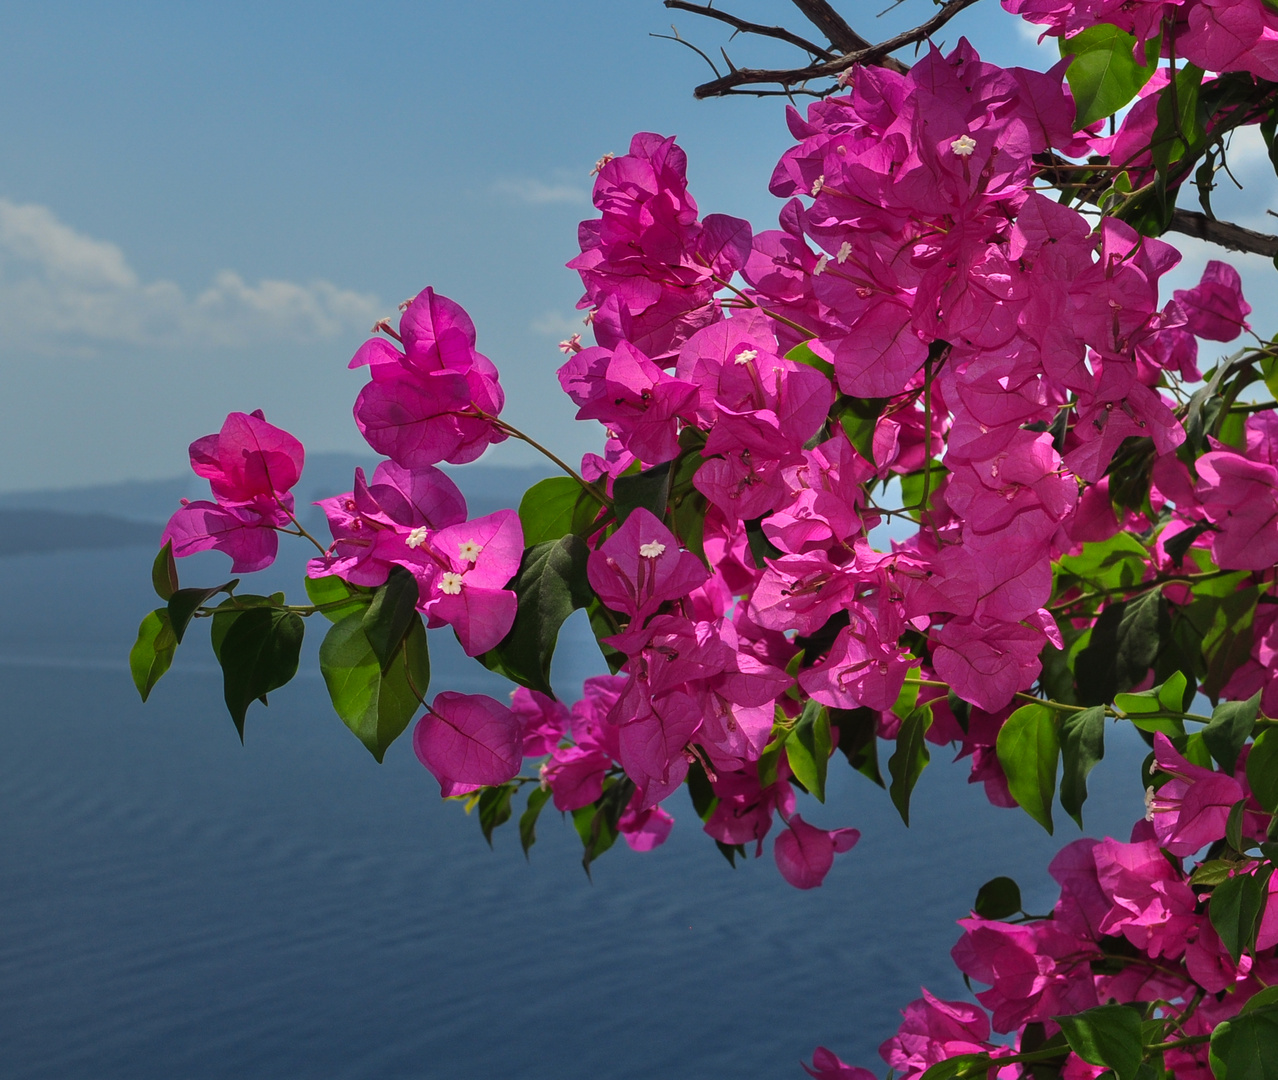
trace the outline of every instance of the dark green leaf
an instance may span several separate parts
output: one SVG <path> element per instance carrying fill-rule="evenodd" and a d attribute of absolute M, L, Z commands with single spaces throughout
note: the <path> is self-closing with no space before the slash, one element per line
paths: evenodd
<path fill-rule="evenodd" d="M 1178 533 L 1165 543 L 1164 549 L 1172 561 L 1174 567 L 1180 569 L 1183 563 L 1184 558 L 1193 544 L 1200 536 L 1211 528 L 1210 523 L 1204 521 L 1185 529 Z"/>
<path fill-rule="evenodd" d="M 222 592 L 230 592 L 238 583 L 239 579 L 234 579 L 222 585 L 210 588 L 187 588 L 176 590 L 169 598 L 168 607 L 173 633 L 178 644 L 182 641 L 185 631 L 198 608 L 212 597 Z"/>
<path fill-rule="evenodd" d="M 408 632 L 420 619 L 416 610 L 419 594 L 416 578 L 404 567 L 396 566 L 391 569 L 387 582 L 378 588 L 362 618 L 362 629 L 384 673 L 391 667 Z"/>
<path fill-rule="evenodd" d="M 875 713 L 867 708 L 850 709 L 830 709 L 831 726 L 839 731 L 837 747 L 845 756 L 853 768 L 881 787 L 885 787 L 878 761 L 877 718 Z"/>
<path fill-rule="evenodd" d="M 240 613 L 222 639 L 219 659 L 223 668 L 225 701 L 242 740 L 247 709 L 254 699 L 264 699 L 267 693 L 286 684 L 296 672 L 304 631 L 303 621 L 297 614 L 272 608 L 255 608 Z"/>
<path fill-rule="evenodd" d="M 1190 884 L 1210 887 L 1218 885 L 1228 879 L 1234 864 L 1223 860 L 1210 860 L 1199 865 L 1194 871 L 1190 878 Z"/>
<path fill-rule="evenodd" d="M 779 760 L 792 729 L 786 722 L 786 718 L 780 707 L 776 706 L 774 716 L 774 722 L 769 741 L 761 753 L 757 763 L 757 773 L 760 787 L 769 787 L 777 782 Z"/>
<path fill-rule="evenodd" d="M 162 608 L 149 613 L 140 624 L 137 639 L 130 652 L 129 661 L 133 679 L 144 703 L 159 679 L 170 667 L 175 653 L 177 642 L 172 630 L 168 609 Z"/>
<path fill-rule="evenodd" d="M 478 802 L 479 820 L 483 834 L 490 847 L 492 847 L 492 832 L 512 817 L 511 800 L 517 785 L 508 783 L 483 789 Z"/>
<path fill-rule="evenodd" d="M 973 907 L 974 912 L 983 918 L 994 920 L 1007 918 L 1022 911 L 1022 900 L 1019 887 L 1013 879 L 1001 875 L 982 885 L 977 894 Z"/>
<path fill-rule="evenodd" d="M 519 831 L 521 843 L 526 859 L 529 855 L 530 849 L 536 841 L 536 824 L 542 809 L 553 795 L 550 789 L 539 786 L 535 786 L 529 794 L 527 805 L 519 820 Z"/>
<path fill-rule="evenodd" d="M 1243 824 L 1248 801 L 1244 798 L 1236 802 L 1231 808 L 1227 818 L 1226 833 L 1226 841 L 1233 850 L 1241 853 L 1245 851 L 1247 846 L 1242 833 Z"/>
<path fill-rule="evenodd" d="M 1209 907 L 1210 922 L 1236 965 L 1243 953 L 1254 948 L 1257 928 L 1268 897 L 1268 880 L 1273 871 L 1272 866 L 1263 866 L 1256 873 L 1235 875 L 1215 886 L 1212 892 Z"/>
<path fill-rule="evenodd" d="M 765 559 L 777 559 L 784 553 L 768 540 L 762 528 L 762 518 L 745 521 L 748 546 L 756 567 L 761 570 L 766 569 Z"/>
<path fill-rule="evenodd" d="M 1157 656 L 1160 640 L 1160 626 L 1166 619 L 1160 589 L 1154 589 L 1132 600 L 1109 604 L 1100 614 L 1093 628 L 1087 647 L 1080 651 L 1074 663 L 1080 701 L 1087 705 L 1103 705 L 1113 701 L 1118 693 L 1129 690 L 1144 680 Z"/>
<path fill-rule="evenodd" d="M 942 482 L 948 472 L 937 460 L 931 459 L 926 467 L 901 476 L 901 484 L 903 505 L 907 507 L 917 507 L 923 498 L 924 483 L 926 478 L 928 490 L 928 505 L 925 509 L 933 509 L 935 500 Z M 910 516 L 917 520 L 921 514 L 919 510 L 910 510 Z"/>
<path fill-rule="evenodd" d="M 372 590 L 352 585 L 333 575 L 316 578 L 307 577 L 304 582 L 307 594 L 312 604 L 321 609 L 320 613 L 331 622 L 337 623 L 356 611 L 363 611 L 371 601 Z"/>
<path fill-rule="evenodd" d="M 1142 1027 L 1142 1014 L 1138 1009 L 1125 1005 L 1103 1005 L 1075 1015 L 1052 1017 L 1059 1024 L 1071 1049 L 1088 1064 L 1112 1068 L 1118 1080 L 1134 1080 L 1143 1058 Z"/>
<path fill-rule="evenodd" d="M 586 577 L 586 565 L 589 552 L 585 542 L 573 533 L 554 541 L 547 541 L 526 550 L 519 569 L 511 585 L 518 599 L 516 619 L 506 638 L 482 658 L 485 665 L 528 687 L 554 697 L 549 679 L 552 658 L 561 626 L 574 609 L 587 607 L 595 599 Z"/>
<path fill-rule="evenodd" d="M 152 568 L 152 581 L 154 590 L 160 599 L 167 602 L 179 588 L 178 578 L 175 561 L 172 551 L 172 540 L 166 542 L 154 560 Z"/>
<path fill-rule="evenodd" d="M 430 672 L 427 638 L 421 618 L 417 615 L 385 673 L 363 628 L 363 616 L 357 611 L 330 629 L 320 648 L 320 668 L 336 713 L 380 763 L 390 745 L 405 729 L 419 708 L 429 686 Z"/>
<path fill-rule="evenodd" d="M 873 461 L 873 437 L 877 422 L 888 402 L 886 398 L 865 399 L 841 397 L 836 406 L 840 424 L 852 445 L 865 460 Z"/>
<path fill-rule="evenodd" d="M 583 844 L 583 866 L 589 878 L 591 863 L 614 844 L 618 836 L 618 822 L 635 790 L 634 783 L 627 778 L 610 778 L 604 781 L 604 791 L 600 798 L 594 803 L 573 811 L 574 825 Z"/>
<path fill-rule="evenodd" d="M 1272 1003 L 1243 1013 L 1233 1019 L 1217 1024 L 1211 1035 L 1209 1061 L 1216 1080 L 1278 1080 L 1278 1004 Z"/>
<path fill-rule="evenodd" d="M 1161 38 L 1146 45 L 1146 66 L 1140 66 L 1134 58 L 1135 38 L 1114 26 L 1102 22 L 1060 42 L 1062 56 L 1074 56 L 1066 74 L 1077 108 L 1075 127 L 1080 129 L 1111 115 L 1131 101 L 1153 74 L 1158 62 Z"/>
<path fill-rule="evenodd" d="M 996 752 L 1007 779 L 1010 793 L 1020 806 L 1051 834 L 1053 830 L 1051 811 L 1060 748 L 1054 714 L 1050 708 L 1040 704 L 1030 704 L 1017 709 L 1005 722 L 997 735 Z"/>
<path fill-rule="evenodd" d="M 923 770 L 931 760 L 924 737 L 934 721 L 930 704 L 925 704 L 912 712 L 902 723 L 897 736 L 896 748 L 888 762 L 888 770 L 892 779 L 889 789 L 890 796 L 905 824 L 909 825 L 909 807 L 912 792 Z"/>
<path fill-rule="evenodd" d="M 1259 709 L 1261 693 L 1257 693 L 1248 700 L 1221 703 L 1213 710 L 1211 722 L 1202 732 L 1203 738 L 1213 758 L 1227 774 L 1233 775 L 1242 746 L 1251 735 Z"/>
<path fill-rule="evenodd" d="M 606 608 L 598 598 L 593 597 L 586 608 L 592 632 L 611 673 L 616 674 L 628 659 L 625 655 L 605 642 L 605 639 L 619 633 L 620 629 L 613 614 Z M 486 658 L 481 657 L 481 661 L 486 662 Z"/>
<path fill-rule="evenodd" d="M 244 611 L 255 608 L 268 608 L 274 606 L 269 597 L 253 594 L 242 594 L 225 600 L 219 604 L 211 621 L 210 638 L 214 654 L 220 664 L 222 643 L 231 625 Z"/>
<path fill-rule="evenodd" d="M 1253 795 L 1264 809 L 1271 813 L 1278 811 L 1278 735 L 1273 728 L 1266 728 L 1255 740 L 1246 764 L 1246 776 Z"/>
<path fill-rule="evenodd" d="M 1201 691 L 1215 702 L 1234 672 L 1250 658 L 1254 638 L 1253 625 L 1260 589 L 1255 586 L 1248 586 L 1220 599 L 1212 626 L 1203 638 L 1203 651 L 1207 661 L 1207 671 Z"/>
<path fill-rule="evenodd" d="M 715 840 L 716 846 L 720 852 L 735 870 L 737 857 L 745 857 L 745 848 L 743 844 L 729 845 L 719 840 Z"/>
<path fill-rule="evenodd" d="M 623 523 L 630 512 L 637 508 L 642 507 L 650 511 L 660 520 L 664 518 L 669 496 L 672 462 L 666 462 L 634 474 L 619 476 L 613 481 L 613 507 L 618 523 Z"/>
<path fill-rule="evenodd" d="M 698 557 L 705 564 L 709 565 L 704 549 L 704 535 L 705 517 L 709 504 L 707 498 L 699 491 L 693 488 L 673 497 L 671 502 L 673 530 L 683 546 Z"/>
<path fill-rule="evenodd" d="M 1199 111 L 1199 93 L 1204 74 L 1203 70 L 1191 64 L 1185 64 L 1176 74 L 1174 79 L 1160 92 L 1157 104 L 1157 125 L 1151 141 L 1154 164 L 1162 169 L 1188 155 L 1197 156 L 1205 135 Z"/>
<path fill-rule="evenodd" d="M 921 1074 L 918 1080 L 961 1080 L 966 1077 L 983 1076 L 988 1070 L 990 1062 L 989 1055 L 980 1053 L 958 1055 L 941 1061 L 933 1065 Z"/>
<path fill-rule="evenodd" d="M 809 700 L 785 745 L 787 756 L 792 772 L 806 790 L 820 801 L 824 803 L 827 768 L 832 749 L 829 712 L 827 708 L 813 700 Z"/>
<path fill-rule="evenodd" d="M 1063 808 L 1082 827 L 1082 807 L 1087 797 L 1087 777 L 1094 766 L 1104 757 L 1105 707 L 1097 706 L 1084 711 L 1067 714 L 1061 723 L 1061 745 L 1063 764 L 1060 792 L 1060 801 Z"/>
<path fill-rule="evenodd" d="M 571 532 L 584 536 L 588 534 L 603 505 L 570 476 L 548 478 L 533 485 L 522 497 L 518 510 L 526 547 L 557 539 Z"/>

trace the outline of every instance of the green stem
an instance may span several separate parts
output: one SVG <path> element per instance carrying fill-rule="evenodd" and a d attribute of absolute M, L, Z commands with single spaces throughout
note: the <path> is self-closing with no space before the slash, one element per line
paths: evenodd
<path fill-rule="evenodd" d="M 476 413 L 481 419 L 486 419 L 508 435 L 524 442 L 545 456 L 575 481 L 589 494 L 604 506 L 611 508 L 612 500 L 596 485 L 584 479 L 580 474 L 547 448 L 528 435 L 507 422 L 497 417 L 477 408 Z"/>

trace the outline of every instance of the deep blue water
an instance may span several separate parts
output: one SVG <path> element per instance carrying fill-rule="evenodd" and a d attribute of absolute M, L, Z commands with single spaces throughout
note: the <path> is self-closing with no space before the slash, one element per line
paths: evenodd
<path fill-rule="evenodd" d="M 1021 812 L 991 808 L 942 750 L 921 778 L 908 831 L 881 790 L 834 762 L 829 803 L 802 807 L 805 820 L 863 830 L 862 843 L 838 859 L 824 887 L 804 894 L 783 884 L 769 854 L 733 871 L 704 836 L 690 807 L 675 802 L 676 829 L 665 847 L 641 856 L 618 844 L 584 877 L 576 833 L 548 809 L 530 862 L 524 862 L 512 820 L 489 847 L 458 805 L 440 803 L 437 786 L 402 738 L 379 767 L 331 712 L 315 668 L 250 712 L 243 748 L 222 706 L 220 676 L 198 629 L 144 707 L 132 687 L 125 659 L 140 617 L 153 606 L 147 549 L 0 558 L 0 1021 L 0 1077 L 70 1079 L 515 1077 L 568 1079 L 802 1078 L 798 1064 L 818 1043 L 882 1073 L 876 1051 L 922 983 L 943 997 L 966 995 L 947 954 L 979 884 L 1000 873 L 1019 878 L 1030 910 L 1046 910 L 1056 894 L 1044 868 L 1055 849 L 1080 834 L 1067 819 L 1050 839 Z M 1142 808 L 1136 773 L 1143 747 L 1115 744 L 1093 777 L 1088 833 L 1125 836 Z M 432 632 L 435 689 L 503 691 L 444 635 Z M 562 689 L 598 668 L 598 653 L 579 625 L 569 624 L 554 677 Z M 183 566 L 188 584 L 219 574 L 226 560 L 210 554 L 203 574 Z M 281 575 L 276 586 L 300 596 L 296 580 Z"/>

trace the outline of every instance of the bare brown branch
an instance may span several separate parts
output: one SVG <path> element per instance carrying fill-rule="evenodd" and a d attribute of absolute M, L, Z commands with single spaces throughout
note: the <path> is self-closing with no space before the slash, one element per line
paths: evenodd
<path fill-rule="evenodd" d="M 791 0 L 807 19 L 821 31 L 839 52 L 846 53 L 870 47 L 870 42 L 863 38 L 853 30 L 837 11 L 825 0 Z"/>
<path fill-rule="evenodd" d="M 1176 209 L 1168 229 L 1213 243 L 1234 251 L 1256 254 L 1269 258 L 1278 257 L 1278 236 L 1269 235 L 1228 222 L 1213 219 L 1200 212 Z"/>
<path fill-rule="evenodd" d="M 921 25 L 878 44 L 854 49 L 833 60 L 812 64 L 802 68 L 780 69 L 759 69 L 743 68 L 696 87 L 693 94 L 700 99 L 724 95 L 742 86 L 772 84 L 788 88 L 816 79 L 837 77 L 840 73 L 856 64 L 874 64 L 902 73 L 909 70 L 909 66 L 889 55 L 894 51 L 925 41 L 963 10 L 978 0 L 950 0 L 930 19 Z"/>
<path fill-rule="evenodd" d="M 740 32 L 777 39 L 793 45 L 827 61 L 835 59 L 836 54 L 780 26 L 767 26 L 746 20 L 703 4 L 692 3 L 687 0 L 663 0 L 666 8 L 685 11 L 723 22 Z"/>

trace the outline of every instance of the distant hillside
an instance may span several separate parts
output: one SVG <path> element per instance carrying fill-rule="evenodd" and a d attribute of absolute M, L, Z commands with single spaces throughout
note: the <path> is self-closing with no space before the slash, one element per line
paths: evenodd
<path fill-rule="evenodd" d="M 180 498 L 209 499 L 207 483 L 190 474 L 165 480 L 135 481 L 90 487 L 0 494 L 0 556 L 75 549 L 156 546 L 162 525 L 180 504 Z M 546 468 L 472 465 L 446 468 L 467 497 L 470 517 L 480 517 L 505 507 L 517 508 L 521 493 L 538 480 L 554 473 L 549 463 Z M 311 504 L 316 500 L 351 490 L 355 467 L 363 466 L 370 475 L 377 462 L 345 454 L 314 454 L 308 459 L 302 479 L 295 490 L 299 516 L 307 526 L 326 536 L 323 514 Z"/>

